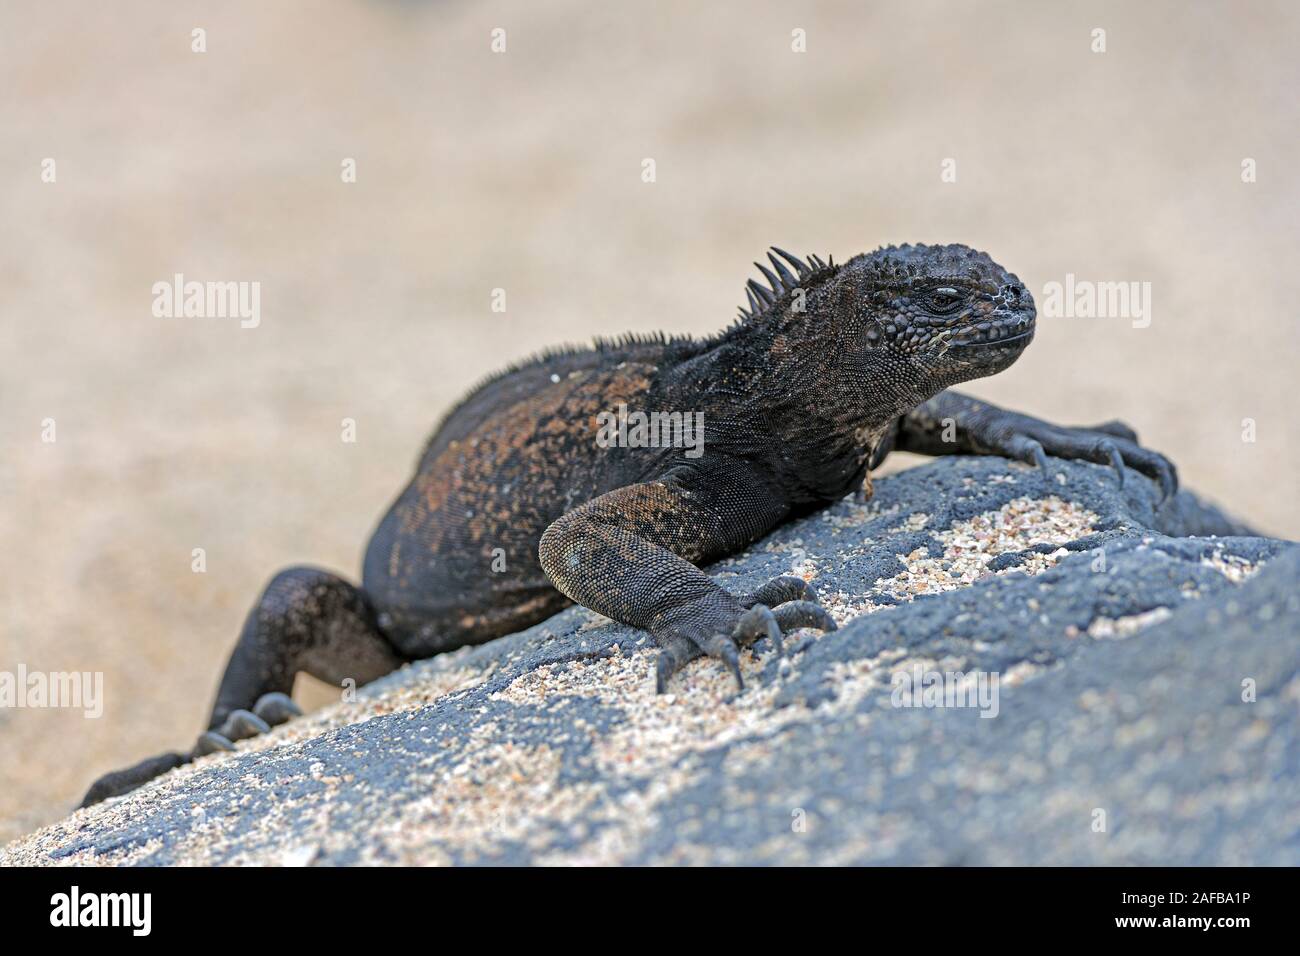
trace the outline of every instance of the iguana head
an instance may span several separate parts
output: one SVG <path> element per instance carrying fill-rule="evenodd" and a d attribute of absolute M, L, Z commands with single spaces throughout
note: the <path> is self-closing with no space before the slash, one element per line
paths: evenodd
<path fill-rule="evenodd" d="M 852 288 L 861 308 L 862 335 L 866 352 L 884 352 L 906 357 L 942 387 L 1003 370 L 1018 357 L 1034 336 L 1036 312 L 1032 296 L 1020 281 L 985 254 L 962 245 L 887 247 L 848 261 L 837 279 Z"/>
<path fill-rule="evenodd" d="M 1033 338 L 1036 313 L 1032 296 L 1019 280 L 983 253 L 962 245 L 908 245 L 884 247 L 838 266 L 811 256 L 806 262 L 775 248 L 769 257 L 774 269 L 758 266 L 770 283 L 770 290 L 751 280 L 748 288 L 750 311 L 741 310 L 743 322 L 769 326 L 789 349 L 802 351 L 794 343 L 820 349 L 827 359 L 823 370 L 849 384 L 889 394 L 893 404 L 905 408 L 959 382 L 994 374 L 1012 364 Z"/>

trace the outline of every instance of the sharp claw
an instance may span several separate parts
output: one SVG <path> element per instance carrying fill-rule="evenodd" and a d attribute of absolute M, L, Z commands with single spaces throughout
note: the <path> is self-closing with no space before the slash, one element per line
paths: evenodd
<path fill-rule="evenodd" d="M 206 731 L 198 737 L 191 757 L 196 758 L 220 751 L 231 751 L 235 749 L 234 744 L 226 737 L 215 731 Z"/>
<path fill-rule="evenodd" d="M 771 640 L 778 655 L 784 653 L 784 647 L 782 631 L 774 616 L 773 611 L 767 610 L 761 623 L 762 635 Z"/>
<path fill-rule="evenodd" d="M 1032 460 L 1034 465 L 1045 473 L 1049 472 L 1049 465 L 1046 453 L 1041 443 L 1036 440 L 1028 439 L 1024 446 L 1024 453 L 1027 458 Z"/>
<path fill-rule="evenodd" d="M 1123 489 L 1125 482 L 1125 462 L 1117 446 L 1112 441 L 1103 441 L 1098 444 L 1098 449 L 1108 456 L 1110 464 L 1116 473 L 1119 487 Z"/>
<path fill-rule="evenodd" d="M 736 679 L 738 690 L 744 690 L 744 683 L 739 664 L 739 651 L 734 641 L 728 637 L 720 635 L 712 643 L 712 652 L 724 662 Z"/>
<path fill-rule="evenodd" d="M 1161 491 L 1156 507 L 1161 508 L 1178 491 L 1178 482 L 1176 469 L 1167 459 L 1157 453 L 1139 448 L 1140 458 L 1136 460 L 1131 456 L 1129 460 L 1132 466 L 1156 483 Z"/>
<path fill-rule="evenodd" d="M 1177 493 L 1177 480 L 1170 467 L 1166 466 L 1160 468 L 1158 472 L 1158 482 L 1161 489 L 1161 498 L 1158 506 L 1162 506 L 1167 502 Z"/>
<path fill-rule="evenodd" d="M 661 650 L 656 662 L 656 693 L 665 693 L 672 678 L 685 664 L 700 654 L 703 649 L 684 637 L 673 635 L 665 638 L 661 644 Z"/>
<path fill-rule="evenodd" d="M 254 714 L 272 727 L 286 722 L 294 717 L 301 716 L 303 712 L 292 700 L 288 695 L 278 692 L 271 692 L 263 695 L 255 704 L 253 710 Z"/>

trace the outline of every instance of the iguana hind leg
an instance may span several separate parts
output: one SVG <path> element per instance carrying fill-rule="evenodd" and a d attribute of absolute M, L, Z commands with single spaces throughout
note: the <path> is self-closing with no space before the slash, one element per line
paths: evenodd
<path fill-rule="evenodd" d="M 238 642 L 226 666 L 209 722 L 209 730 L 218 730 L 233 712 L 250 708 L 265 695 L 274 693 L 289 694 L 298 671 L 304 671 L 330 684 L 340 685 L 349 678 L 361 685 L 393 671 L 406 660 L 380 631 L 375 609 L 363 591 L 334 574 L 310 567 L 293 567 L 275 575 L 247 617 Z"/>
<path fill-rule="evenodd" d="M 351 677 L 359 686 L 393 670 L 405 661 L 380 630 L 374 609 L 364 592 L 335 575 L 315 568 L 295 567 L 276 574 L 246 618 L 242 633 L 226 667 L 206 732 L 202 733 L 190 753 L 169 752 L 99 778 L 87 791 L 82 807 L 125 793 L 165 772 L 208 753 L 233 749 L 233 741 L 250 738 L 301 713 L 289 697 L 295 675 L 302 670 L 329 683 L 339 684 Z"/>

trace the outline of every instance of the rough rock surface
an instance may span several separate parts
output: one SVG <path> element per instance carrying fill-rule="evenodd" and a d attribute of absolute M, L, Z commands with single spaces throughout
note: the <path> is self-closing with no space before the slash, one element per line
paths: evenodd
<path fill-rule="evenodd" d="M 0 863 L 104 864 L 605 863 L 1300 864 L 1300 549 L 1288 542 L 1258 537 L 1183 492 L 1157 514 L 1153 486 L 1132 472 L 1123 491 L 1104 467 L 1053 461 L 1053 476 L 996 458 L 949 458 L 882 480 L 867 505 L 850 500 L 779 530 L 746 553 L 711 569 L 722 584 L 742 590 L 789 571 L 814 580 L 842 630 L 791 635 L 782 656 L 762 642 L 742 657 L 748 687 L 739 695 L 717 661 L 697 661 L 675 680 L 670 695 L 653 694 L 653 649 L 645 636 L 575 607 L 526 632 L 405 668 L 343 701 L 239 746 L 240 753 L 203 758 L 118 801 L 83 810 L 0 851 Z M 947 672 L 998 679 L 997 695 L 982 707 L 930 706 L 921 690 L 910 698 L 894 678 Z"/>

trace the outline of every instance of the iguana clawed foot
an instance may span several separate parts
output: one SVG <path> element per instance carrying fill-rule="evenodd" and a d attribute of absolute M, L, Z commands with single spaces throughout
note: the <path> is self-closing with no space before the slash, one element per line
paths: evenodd
<path fill-rule="evenodd" d="M 241 709 L 230 712 L 219 727 L 202 733 L 189 753 L 170 752 L 144 760 L 133 766 L 101 776 L 89 789 L 80 806 L 85 807 L 128 792 L 169 770 L 211 753 L 234 750 L 234 742 L 256 736 L 303 713 L 285 693 L 274 692 L 261 695 L 251 711 Z"/>
<path fill-rule="evenodd" d="M 781 576 L 770 581 L 749 595 L 739 598 L 741 609 L 730 628 L 721 627 L 711 630 L 706 637 L 677 633 L 657 634 L 662 648 L 656 664 L 656 691 L 663 694 L 670 679 L 683 665 L 701 654 L 717 657 L 724 662 L 735 678 L 739 690 L 744 686 L 739 664 L 739 649 L 763 638 L 769 638 L 779 653 L 783 650 L 783 635 L 799 628 L 815 628 L 827 631 L 836 630 L 837 626 L 830 614 L 818 603 L 814 589 L 803 579 L 792 576 Z"/>
<path fill-rule="evenodd" d="M 1178 479 L 1175 467 L 1165 456 L 1139 445 L 1135 431 L 1120 422 L 1113 421 L 1090 427 L 1071 427 L 1054 425 L 1022 414 L 997 409 L 991 414 L 966 424 L 973 438 L 989 451 L 1032 464 L 1048 473 L 1047 456 L 1107 464 L 1115 470 L 1119 484 L 1123 488 L 1126 466 L 1146 475 L 1157 483 L 1161 492 L 1160 506 L 1178 490 Z"/>
<path fill-rule="evenodd" d="M 220 726 L 201 734 L 192 754 L 196 757 L 221 750 L 234 750 L 233 743 L 268 732 L 272 726 L 277 726 L 303 713 L 287 694 L 277 692 L 263 694 L 255 704 L 252 712 L 242 709 L 237 709 L 229 713 Z"/>

